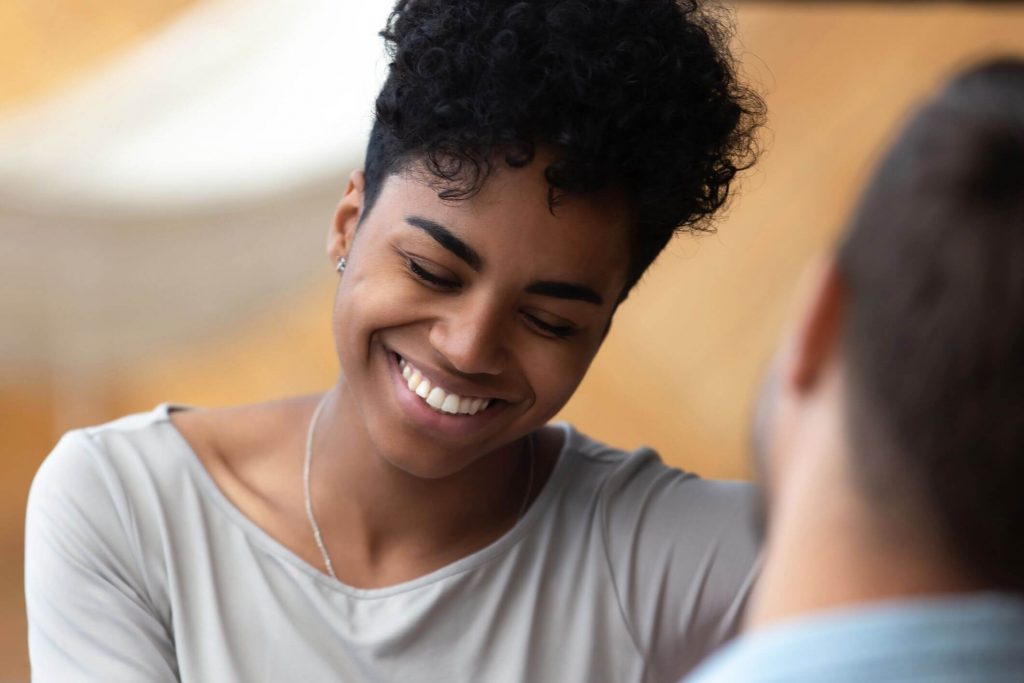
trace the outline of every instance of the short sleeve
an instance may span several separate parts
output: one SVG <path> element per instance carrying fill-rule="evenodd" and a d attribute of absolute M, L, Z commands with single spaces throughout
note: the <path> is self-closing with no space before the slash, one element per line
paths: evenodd
<path fill-rule="evenodd" d="M 133 512 L 112 464 L 104 457 L 102 449 L 84 430 L 67 433 L 39 468 L 30 490 L 26 520 L 25 583 L 30 657 L 33 681 L 161 682 L 178 680 L 173 641 L 167 625 L 158 617 L 148 597 Z"/>
<path fill-rule="evenodd" d="M 757 491 L 752 484 L 741 482 L 709 481 L 664 465 L 655 453 L 644 449 L 630 456 L 607 481 L 602 501 L 608 561 L 624 617 L 645 660 L 651 680 L 678 680 L 715 649 L 738 632 L 747 598 L 757 573 L 759 544 L 756 529 Z"/>

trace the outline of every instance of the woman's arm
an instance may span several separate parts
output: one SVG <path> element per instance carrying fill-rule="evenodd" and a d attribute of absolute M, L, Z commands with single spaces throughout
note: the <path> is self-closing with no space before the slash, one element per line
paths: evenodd
<path fill-rule="evenodd" d="M 29 496 L 26 522 L 25 585 L 33 681 L 169 682 L 178 680 L 173 636 L 152 605 L 139 551 L 133 512 L 113 468 L 86 433 L 75 430 L 62 439 L 37 472 Z"/>
<path fill-rule="evenodd" d="M 757 573 L 758 545 L 755 531 L 756 489 L 748 483 L 703 480 L 662 464 L 653 452 L 642 450 L 634 454 L 606 485 L 604 509 L 608 561 L 625 619 L 653 679 L 675 681 L 738 631 L 747 598 Z"/>

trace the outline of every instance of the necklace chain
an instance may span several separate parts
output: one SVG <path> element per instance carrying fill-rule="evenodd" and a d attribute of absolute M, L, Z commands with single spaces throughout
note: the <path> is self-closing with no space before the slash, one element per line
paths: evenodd
<path fill-rule="evenodd" d="M 306 514 L 316 543 L 328 573 L 333 579 L 338 580 L 326 548 L 320 528 L 314 515 L 312 503 L 310 473 L 312 459 L 314 435 L 319 416 L 326 404 L 330 392 L 326 392 L 320 400 L 311 418 L 307 433 L 303 474 L 304 498 Z M 523 499 L 516 521 L 521 520 L 527 508 L 534 481 L 534 439 L 532 431 L 527 437 L 528 480 Z"/>
<path fill-rule="evenodd" d="M 303 473 L 304 495 L 306 514 L 312 530 L 316 544 L 321 554 L 328 573 L 332 578 L 337 579 L 330 557 L 326 549 L 319 526 L 316 521 L 313 511 L 311 493 L 310 472 L 315 428 L 320 414 L 326 403 L 329 392 L 327 392 L 320 400 L 311 418 L 307 434 Z"/>

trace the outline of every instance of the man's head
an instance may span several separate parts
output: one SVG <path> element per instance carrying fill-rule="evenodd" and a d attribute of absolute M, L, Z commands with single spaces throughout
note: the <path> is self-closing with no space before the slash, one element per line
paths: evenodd
<path fill-rule="evenodd" d="M 780 497 L 789 477 L 813 460 L 823 438 L 839 440 L 850 487 L 877 530 L 910 543 L 925 542 L 977 585 L 1024 591 L 1024 312 L 1024 61 L 1004 60 L 973 69 L 953 81 L 913 118 L 886 156 L 867 189 L 838 251 L 809 291 L 797 329 L 772 372 L 771 399 L 760 401 L 756 444 L 767 469 L 772 498 Z"/>
<path fill-rule="evenodd" d="M 376 103 L 376 121 L 366 150 L 364 215 L 373 208 L 386 178 L 417 163 L 443 199 L 459 200 L 476 195 L 496 167 L 526 167 L 541 150 L 551 155 L 544 169 L 552 209 L 566 196 L 614 191 L 623 194 L 633 216 L 625 295 L 678 228 L 707 229 L 707 218 L 725 202 L 733 176 L 753 161 L 753 131 L 763 116 L 763 102 L 737 80 L 727 49 L 728 23 L 707 2 L 667 0 L 547 0 L 527 3 L 508 0 L 399 0 L 384 32 L 392 59 L 390 73 Z"/>

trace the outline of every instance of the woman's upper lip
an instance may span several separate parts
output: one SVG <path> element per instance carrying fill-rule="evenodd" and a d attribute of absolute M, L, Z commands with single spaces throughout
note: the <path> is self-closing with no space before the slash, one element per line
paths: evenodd
<path fill-rule="evenodd" d="M 431 386 L 439 386 L 448 393 L 452 393 L 469 398 L 478 398 L 495 399 L 508 401 L 510 399 L 504 397 L 492 390 L 450 375 L 431 366 L 397 352 L 393 352 L 400 358 L 403 359 L 421 373 L 423 377 L 430 381 Z"/>

